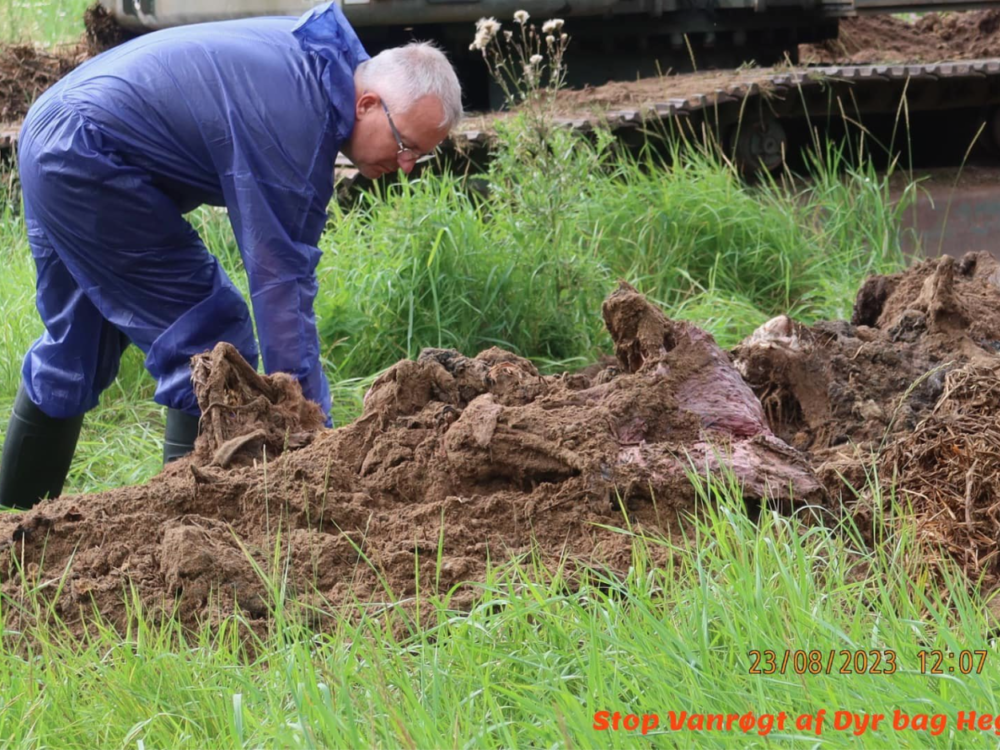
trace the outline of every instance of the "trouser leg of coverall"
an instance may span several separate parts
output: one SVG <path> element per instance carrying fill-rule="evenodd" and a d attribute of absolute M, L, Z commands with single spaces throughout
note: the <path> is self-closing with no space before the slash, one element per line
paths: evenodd
<path fill-rule="evenodd" d="M 44 238 L 35 233 L 29 241 L 35 261 L 39 287 L 49 291 L 37 296 L 37 307 L 47 327 L 39 341 L 45 351 L 58 350 L 70 335 L 86 331 L 90 346 L 79 351 L 76 381 L 63 383 L 64 391 L 56 396 L 64 399 L 72 390 L 71 400 L 80 401 L 80 392 L 97 394 L 112 382 L 117 372 L 121 353 L 128 345 L 127 337 L 107 322 L 80 289 Z M 18 392 L 6 431 L 0 468 L 0 507 L 28 508 L 45 497 L 55 497 L 61 494 L 72 461 L 83 420 L 82 412 L 62 419 L 52 417 L 34 404 L 23 383 Z M 51 363 L 40 361 L 37 369 L 42 373 Z"/>
<path fill-rule="evenodd" d="M 190 380 L 190 358 L 222 341 L 231 342 L 254 367 L 258 356 L 249 312 L 242 297 L 170 197 L 157 187 L 147 171 L 126 163 L 106 147 L 100 134 L 71 111 L 52 117 L 20 153 L 22 185 L 29 236 L 47 243 L 103 319 L 134 342 L 146 355 L 146 366 L 157 382 L 155 401 L 197 417 L 199 411 Z M 67 334 L 57 343 L 42 337 L 26 355 L 23 371 L 26 389 L 34 402 L 52 416 L 65 417 L 85 411 L 96 403 L 102 384 L 80 375 L 80 363 L 94 347 L 93 326 L 69 320 Z M 39 286 L 40 306 L 52 298 L 55 311 L 66 291 Z"/>

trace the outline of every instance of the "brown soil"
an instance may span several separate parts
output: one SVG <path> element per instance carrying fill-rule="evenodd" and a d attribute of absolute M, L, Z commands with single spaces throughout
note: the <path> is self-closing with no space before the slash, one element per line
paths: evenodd
<path fill-rule="evenodd" d="M 821 323 L 809 328 L 781 316 L 764 325 L 734 350 L 735 364 L 761 400 L 775 434 L 806 453 L 832 497 L 839 496 L 871 528 L 873 498 L 865 493 L 871 470 L 876 469 L 885 488 L 895 481 L 898 497 L 913 508 L 920 539 L 950 551 L 974 580 L 982 573 L 989 588 L 1000 582 L 998 551 L 1000 520 L 995 501 L 1000 473 L 1000 299 L 1000 265 L 986 253 L 975 253 L 958 260 L 948 257 L 925 261 L 906 273 L 870 278 L 859 291 L 851 322 Z"/>
<path fill-rule="evenodd" d="M 783 316 L 768 322 L 735 349 L 736 366 L 760 397 L 776 435 L 816 456 L 845 443 L 864 444 L 883 439 L 886 428 L 911 431 L 940 394 L 944 375 L 927 376 L 943 363 L 993 361 L 1000 346 L 1000 277 L 996 261 L 986 254 L 969 254 L 959 262 L 949 256 L 926 261 L 904 274 L 870 277 L 858 293 L 851 322 L 823 322 L 809 328 Z M 900 404 L 897 400 L 920 379 L 924 378 Z"/>
<path fill-rule="evenodd" d="M 1000 581 L 1000 513 L 994 502 L 1000 483 L 1000 267 L 987 253 L 925 261 L 905 273 L 868 279 L 858 294 L 852 320 L 804 326 L 783 316 L 768 322 L 728 355 L 700 328 L 669 319 L 624 282 L 605 302 L 603 312 L 616 357 L 580 372 L 542 377 L 529 361 L 494 347 L 471 359 L 455 351 L 431 349 L 392 367 L 371 386 L 358 421 L 331 431 L 291 378 L 259 376 L 227 344 L 195 359 L 193 377 L 204 416 L 196 451 L 142 486 L 43 502 L 30 512 L 0 516 L 0 544 L 14 554 L 0 573 L 0 590 L 17 602 L 24 594 L 23 583 L 59 594 L 53 611 L 79 631 L 93 605 L 114 624 L 124 619 L 123 593 L 128 586 L 151 613 L 176 612 L 187 625 L 239 611 L 256 627 L 266 627 L 268 593 L 255 569 L 271 570 L 275 548 L 288 571 L 290 597 L 313 610 L 415 596 L 417 570 L 422 591 L 452 591 L 452 606 L 469 606 L 488 565 L 534 552 L 545 565 L 586 563 L 621 573 L 630 563 L 630 539 L 609 526 L 676 540 L 696 503 L 687 470 L 735 476 L 752 507 L 763 499 L 782 511 L 817 503 L 850 511 L 872 529 L 873 499 L 866 489 L 873 470 L 912 507 L 919 535 L 992 587 Z M 652 547 L 662 563 L 666 548 Z"/>
<path fill-rule="evenodd" d="M 877 15 L 841 20 L 839 39 L 815 45 L 799 45 L 801 63 L 842 64 L 883 63 L 929 63 L 953 60 L 970 60 L 1000 56 L 1000 10 L 992 9 L 959 13 L 928 14 L 912 23 L 892 15 Z"/>
<path fill-rule="evenodd" d="M 186 624 L 238 610 L 263 623 L 267 594 L 253 566 L 268 570 L 276 544 L 289 562 L 291 595 L 309 604 L 318 596 L 334 607 L 355 601 L 372 602 L 415 595 L 414 570 L 419 569 L 424 592 L 482 579 L 488 563 L 535 551 L 546 565 L 585 562 L 624 572 L 630 563 L 630 539 L 607 526 L 668 537 L 678 532 L 678 516 L 694 509 L 694 493 L 685 471 L 731 469 L 750 499 L 767 498 L 787 510 L 795 502 L 819 501 L 824 493 L 802 456 L 772 435 L 757 399 L 709 335 L 689 324 L 670 320 L 624 283 L 604 304 L 604 318 L 615 342 L 617 364 L 580 373 L 542 377 L 530 362 L 495 347 L 471 359 L 451 350 L 425 350 L 417 361 L 400 361 L 371 386 L 360 419 L 338 430 L 322 430 L 320 416 L 289 377 L 259 377 L 227 344 L 195 360 L 194 379 L 205 419 L 194 457 L 174 463 L 146 485 L 44 502 L 28 513 L 0 517 L 0 537 L 34 584 L 44 587 L 66 575 L 56 611 L 76 628 L 92 599 L 111 622 L 123 622 L 123 588 L 128 583 L 152 613 L 174 609 Z M 24 594 L 15 565 L 1 570 L 2 591 L 17 600 Z M 453 605 L 469 603 L 469 588 L 456 592 Z"/>
<path fill-rule="evenodd" d="M 558 93 L 558 110 L 564 114 L 586 112 L 589 107 L 601 111 L 620 109 L 640 109 L 651 104 L 664 102 L 671 98 L 684 99 L 700 94 L 713 95 L 717 90 L 753 83 L 766 87 L 770 77 L 788 69 L 762 68 L 741 69 L 678 74 L 621 82 L 612 82 L 596 87 L 588 86 L 578 90 L 565 90 Z"/>
<path fill-rule="evenodd" d="M 17 123 L 21 121 L 36 98 L 49 87 L 86 59 L 86 52 L 75 46 L 62 51 L 47 51 L 28 45 L 0 45 L 0 123 Z"/>
<path fill-rule="evenodd" d="M 87 52 L 91 57 L 136 37 L 136 34 L 127 30 L 116 21 L 98 1 L 91 6 L 84 13 L 85 37 Z"/>
<path fill-rule="evenodd" d="M 119 26 L 98 2 L 84 12 L 85 35 L 80 43 L 49 50 L 26 44 L 0 44 L 0 124 L 17 125 L 22 121 L 30 106 L 41 93 L 87 59 L 135 36 Z"/>

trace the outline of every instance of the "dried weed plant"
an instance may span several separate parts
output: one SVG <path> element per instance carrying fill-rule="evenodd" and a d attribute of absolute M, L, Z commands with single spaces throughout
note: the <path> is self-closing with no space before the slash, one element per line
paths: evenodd
<path fill-rule="evenodd" d="M 944 390 L 931 413 L 919 423 L 912 432 L 899 437 L 885 448 L 879 462 L 883 482 L 894 481 L 897 494 L 903 506 L 911 509 L 918 535 L 927 550 L 938 549 L 951 554 L 973 581 L 981 578 L 990 585 L 1000 582 L 1000 431 L 1000 369 L 995 366 L 967 365 L 947 373 Z"/>
<path fill-rule="evenodd" d="M 481 18 L 476 25 L 476 33 L 469 50 L 480 51 L 493 79 L 502 90 L 507 104 L 511 108 L 528 105 L 536 111 L 543 110 L 554 102 L 556 92 L 564 87 L 566 78 L 565 53 L 571 37 L 563 31 L 564 23 L 563 19 L 551 19 L 544 22 L 541 27 L 529 22 L 529 13 L 520 9 L 513 16 L 514 30 L 503 29 L 501 23 L 494 18 Z"/>
<path fill-rule="evenodd" d="M 513 15 L 513 29 L 506 29 L 494 18 L 481 18 L 476 25 L 476 33 L 470 49 L 481 51 L 491 76 L 501 90 L 511 114 L 494 122 L 496 138 L 489 170 L 490 190 L 493 198 L 519 208 L 528 225 L 539 228 L 566 226 L 565 218 L 578 208 L 584 183 L 603 171 L 614 140 L 606 128 L 598 128 L 589 136 L 574 131 L 554 116 L 558 91 L 565 87 L 567 74 L 565 55 L 570 39 L 562 19 L 549 19 L 538 28 L 523 9 Z"/>

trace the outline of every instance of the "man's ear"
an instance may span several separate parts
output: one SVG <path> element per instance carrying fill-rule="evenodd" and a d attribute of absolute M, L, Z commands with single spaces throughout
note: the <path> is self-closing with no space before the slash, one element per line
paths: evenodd
<path fill-rule="evenodd" d="M 376 94 L 372 92 L 366 92 L 357 98 L 356 103 L 356 117 L 360 118 L 364 116 L 369 112 L 380 105 L 380 97 Z"/>

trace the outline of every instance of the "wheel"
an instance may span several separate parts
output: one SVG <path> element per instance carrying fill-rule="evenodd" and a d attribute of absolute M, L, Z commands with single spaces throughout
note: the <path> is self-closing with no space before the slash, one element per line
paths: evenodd
<path fill-rule="evenodd" d="M 734 159 L 740 170 L 749 173 L 761 170 L 773 171 L 781 167 L 784 162 L 787 145 L 787 135 L 779 120 L 766 111 L 756 118 L 746 118 L 732 126 L 731 133 L 732 152 Z"/>

